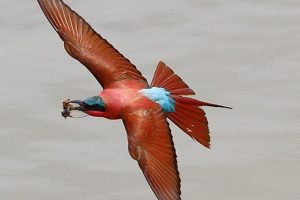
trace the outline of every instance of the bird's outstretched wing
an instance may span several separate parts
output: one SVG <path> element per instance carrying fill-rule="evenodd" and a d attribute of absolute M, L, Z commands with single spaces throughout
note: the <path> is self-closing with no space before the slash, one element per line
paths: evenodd
<path fill-rule="evenodd" d="M 127 109 L 123 117 L 123 121 L 128 135 L 128 146 L 131 157 L 138 161 L 138 163 L 144 175 L 156 196 L 160 200 L 181 200 L 180 193 L 181 195 L 180 186 L 180 179 L 178 170 L 175 150 L 173 144 L 172 138 L 165 114 L 163 113 L 158 105 L 153 103 L 153 105 L 133 106 Z"/>
<path fill-rule="evenodd" d="M 64 42 L 64 46 L 69 55 L 76 59 L 87 67 L 87 68 L 95 77 L 104 89 L 108 85 L 114 82 L 125 79 L 130 79 L 146 81 L 145 79 L 132 63 L 121 54 L 110 44 L 104 39 L 80 16 L 69 7 L 61 0 L 37 0 L 48 20 Z"/>

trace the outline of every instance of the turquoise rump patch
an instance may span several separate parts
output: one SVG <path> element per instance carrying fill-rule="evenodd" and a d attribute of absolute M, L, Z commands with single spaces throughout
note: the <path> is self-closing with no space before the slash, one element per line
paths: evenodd
<path fill-rule="evenodd" d="M 174 112 L 175 110 L 175 102 L 172 98 L 169 92 L 163 88 L 155 87 L 151 87 L 153 88 L 139 90 L 141 93 L 150 100 L 151 100 L 159 104 L 164 112 Z"/>

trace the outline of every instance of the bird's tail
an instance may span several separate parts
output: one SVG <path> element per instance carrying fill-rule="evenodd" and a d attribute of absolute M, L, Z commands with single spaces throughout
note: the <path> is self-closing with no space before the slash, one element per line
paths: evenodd
<path fill-rule="evenodd" d="M 192 98 L 181 96 L 182 95 L 193 95 L 195 94 L 193 90 L 189 88 L 189 86 L 171 69 L 162 62 L 160 62 L 157 67 L 151 84 L 152 87 L 161 87 L 167 90 L 175 101 L 175 111 L 167 113 L 167 117 L 181 129 L 191 137 L 206 147 L 210 148 L 210 138 L 209 133 L 208 122 L 204 111 L 198 107 L 205 106 L 219 107 L 226 108 L 230 108 L 228 107 L 219 105 L 200 101 Z"/>

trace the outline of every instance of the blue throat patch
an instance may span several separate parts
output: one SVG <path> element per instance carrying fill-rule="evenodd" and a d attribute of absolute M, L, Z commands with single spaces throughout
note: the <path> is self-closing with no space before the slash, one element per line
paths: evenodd
<path fill-rule="evenodd" d="M 158 103 L 164 112 L 174 112 L 175 110 L 175 102 L 170 95 L 170 93 L 166 90 L 163 88 L 155 87 L 151 87 L 153 88 L 139 90 L 141 93 L 150 100 L 154 101 L 154 102 Z"/>

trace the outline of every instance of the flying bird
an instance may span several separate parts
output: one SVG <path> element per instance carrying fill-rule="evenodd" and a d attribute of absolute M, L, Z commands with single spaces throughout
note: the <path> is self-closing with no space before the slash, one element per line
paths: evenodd
<path fill-rule="evenodd" d="M 50 23 L 63 41 L 65 49 L 70 56 L 76 59 L 90 71 L 104 89 L 99 94 L 82 100 L 64 101 L 62 116 L 67 117 L 71 116 L 71 111 L 78 110 L 91 116 L 122 120 L 127 133 L 129 154 L 138 164 L 158 200 L 181 200 L 181 183 L 178 170 L 176 154 L 167 118 L 177 125 L 180 129 L 202 145 L 209 148 L 210 142 L 208 123 L 205 113 L 200 107 L 207 106 L 230 108 L 224 106 L 200 101 L 186 96 L 195 94 L 193 90 L 169 67 L 163 62 L 159 62 L 150 85 L 133 64 L 109 43 L 104 39 L 81 17 L 61 0 L 38 0 L 39 5 Z"/>

